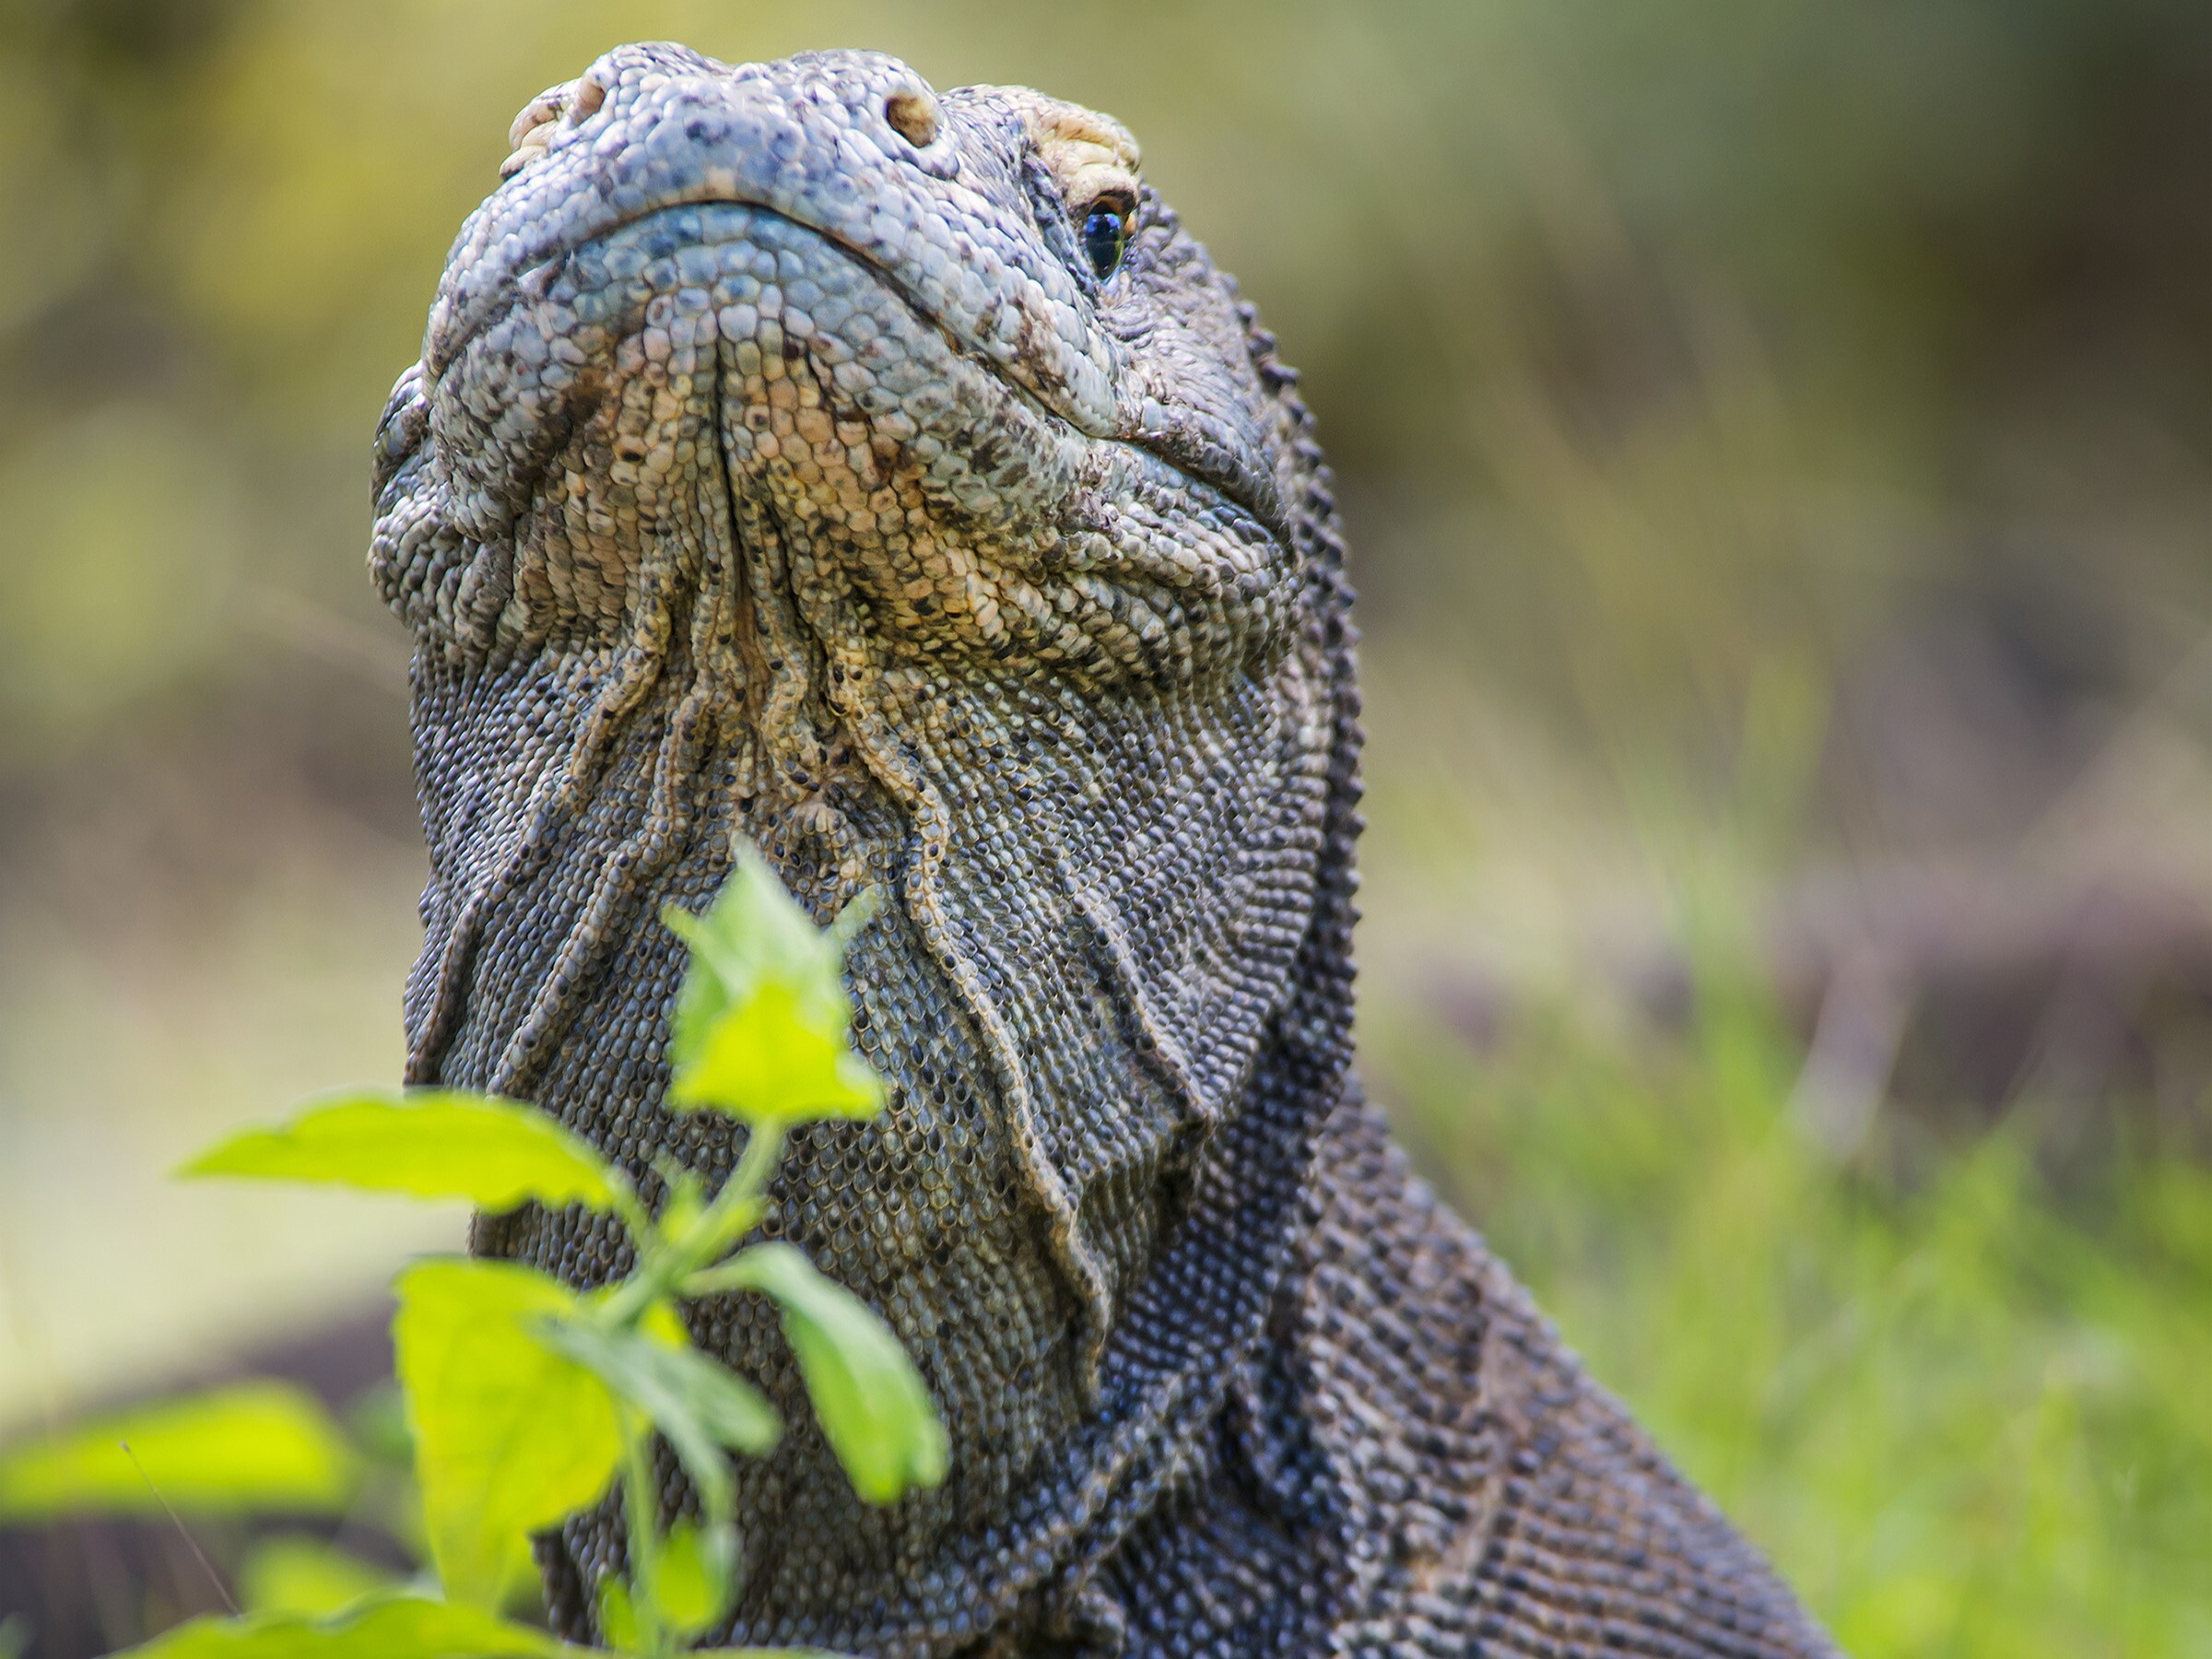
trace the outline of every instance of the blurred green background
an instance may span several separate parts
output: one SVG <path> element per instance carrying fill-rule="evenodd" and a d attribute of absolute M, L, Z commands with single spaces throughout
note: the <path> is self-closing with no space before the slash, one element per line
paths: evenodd
<path fill-rule="evenodd" d="M 459 1216 L 167 1185 L 161 1172 L 219 1127 L 333 1083 L 392 1078 L 420 870 L 405 727 L 405 641 L 363 580 L 368 437 L 462 217 L 494 183 L 510 116 L 618 40 L 667 35 L 729 59 L 853 43 L 903 54 L 935 83 L 1025 82 L 1116 113 L 1140 135 L 1149 173 L 1258 302 L 1305 380 L 1340 475 L 1364 602 L 1371 740 L 1362 1062 L 1428 1170 L 1535 1286 L 1571 1337 L 1863 1654 L 2212 1653 L 2212 10 L 2178 0 L 1746 0 L 1047 5 L 273 4 L 264 0 L 12 0 L 0 30 L 0 1435 L 366 1308 L 405 1251 L 459 1239 Z"/>

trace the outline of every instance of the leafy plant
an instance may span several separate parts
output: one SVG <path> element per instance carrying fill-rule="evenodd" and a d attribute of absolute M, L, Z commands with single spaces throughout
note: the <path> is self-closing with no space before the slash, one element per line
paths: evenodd
<path fill-rule="evenodd" d="M 286 1123 L 231 1135 L 187 1165 L 183 1173 L 334 1183 L 511 1209 L 525 1202 L 595 1209 L 618 1220 L 635 1249 L 629 1275 L 589 1292 L 515 1263 L 434 1256 L 399 1275 L 394 1338 L 433 1581 L 394 1588 L 365 1564 L 298 1538 L 265 1547 L 243 1575 L 261 1610 L 193 1621 L 132 1652 L 145 1659 L 251 1659 L 259 1655 L 410 1659 L 578 1652 L 500 1611 L 530 1570 L 527 1538 L 619 1490 L 632 1577 L 600 1584 L 602 1625 L 619 1653 L 663 1659 L 715 1625 L 736 1595 L 742 1564 L 730 1456 L 770 1453 L 783 1426 L 765 1395 L 691 1346 L 679 1310 L 688 1300 L 752 1290 L 774 1301 L 824 1435 L 864 1500 L 883 1505 L 944 1478 L 947 1442 L 922 1380 L 888 1326 L 787 1243 L 743 1242 L 766 1215 L 766 1191 L 793 1125 L 825 1118 L 868 1118 L 881 1108 L 883 1086 L 853 1048 L 841 953 L 866 908 L 854 904 L 827 932 L 817 928 L 756 854 L 746 853 L 708 913 L 666 912 L 692 956 L 673 1015 L 671 1110 L 725 1113 L 747 1128 L 740 1160 L 717 1191 L 673 1161 L 658 1166 L 666 1194 L 655 1211 L 625 1172 L 546 1115 L 520 1103 L 454 1090 L 348 1094 L 311 1103 Z M 0 1512 L 157 1504 L 156 1485 L 193 1507 L 333 1510 L 353 1484 L 360 1459 L 306 1396 L 265 1384 L 166 1405 L 0 1459 Z M 663 1526 L 652 1465 L 654 1437 L 665 1441 L 697 1490 L 700 1518 Z M 155 1467 L 135 1468 L 116 1442 L 135 1439 Z"/>
<path fill-rule="evenodd" d="M 313 1397 L 284 1383 L 258 1382 L 101 1417 L 65 1434 L 0 1456 L 0 1522 L 32 1519 L 61 1511 L 94 1508 L 112 1512 L 160 1514 L 163 1502 L 204 1512 L 337 1513 L 359 1480 L 359 1455 Z"/>

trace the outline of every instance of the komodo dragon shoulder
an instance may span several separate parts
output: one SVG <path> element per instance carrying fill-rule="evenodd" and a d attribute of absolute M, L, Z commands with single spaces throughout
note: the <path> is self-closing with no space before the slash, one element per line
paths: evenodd
<path fill-rule="evenodd" d="M 378 434 L 373 577 L 415 633 L 414 730 L 431 868 L 406 1012 L 410 1075 L 528 1098 L 651 1181 L 656 1158 L 720 1178 L 741 1130 L 665 1112 L 666 1016 L 682 962 L 662 907 L 706 905 L 745 841 L 823 918 L 866 888 L 885 897 L 848 958 L 859 1043 L 891 1088 L 880 1121 L 812 1127 L 794 1140 L 770 1221 L 896 1326 L 940 1401 L 954 1451 L 947 1483 L 883 1511 L 861 1506 L 814 1431 L 736 1469 L 748 1571 L 719 1643 L 802 1643 L 873 1655 L 1814 1654 L 1831 1651 L 1764 1564 L 1573 1361 L 1480 1241 L 1407 1173 L 1350 1070 L 1359 711 L 1343 543 L 1313 425 L 1271 335 L 1141 175 L 1137 145 L 1114 121 L 1023 89 L 934 90 L 895 59 L 851 51 L 730 67 L 670 44 L 618 48 L 523 112 L 503 182 L 464 227 Z M 476 1246 L 597 1283 L 627 1265 L 619 1231 L 576 1211 L 481 1221 Z M 620 1569 L 618 1528 L 601 1512 L 540 1543 L 556 1623 L 589 1639 L 599 1581 Z M 799 1383 L 765 1309 L 736 1296 L 692 1307 L 697 1340 L 794 1406 Z"/>

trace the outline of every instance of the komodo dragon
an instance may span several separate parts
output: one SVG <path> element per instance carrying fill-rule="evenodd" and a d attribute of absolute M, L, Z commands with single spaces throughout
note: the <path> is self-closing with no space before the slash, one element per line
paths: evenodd
<path fill-rule="evenodd" d="M 884 1313 L 912 1350 L 946 1416 L 954 1456 L 941 1489 L 864 1509 L 814 1430 L 737 1470 L 747 1578 L 721 1640 L 890 1655 L 1809 1654 L 1833 1652 L 1759 1559 L 1583 1373 L 1481 1241 L 1412 1178 L 1349 1070 L 1360 728 L 1342 539 L 1312 419 L 1253 311 L 1139 175 L 1137 146 L 1112 120 L 1018 88 L 935 92 L 898 60 L 850 51 L 735 67 L 653 43 L 618 48 L 523 112 L 504 182 L 465 225 L 376 441 L 374 580 L 415 632 L 414 729 L 429 861 L 425 950 L 406 989 L 409 1076 L 527 1097 L 641 1173 L 666 1154 L 719 1179 L 741 1130 L 662 1111 L 667 1012 L 684 959 L 660 909 L 707 904 L 744 837 L 822 919 L 867 888 L 886 896 L 849 956 L 858 1042 L 892 1088 L 879 1122 L 812 1128 L 794 1143 L 771 1225 Z M 592 1284 L 625 1267 L 619 1233 L 576 1210 L 480 1221 L 474 1244 Z M 556 1625 L 589 1639 L 597 1583 L 622 1564 L 605 1511 L 540 1542 Z M 797 1406 L 796 1377 L 767 1309 L 733 1298 L 691 1310 L 699 1342 Z"/>

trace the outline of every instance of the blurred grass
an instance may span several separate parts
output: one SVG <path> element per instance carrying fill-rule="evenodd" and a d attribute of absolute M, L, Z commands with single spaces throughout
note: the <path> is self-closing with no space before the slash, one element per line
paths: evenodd
<path fill-rule="evenodd" d="M 2062 1206 L 2039 1174 L 2022 1122 L 1931 1162 L 1909 1182 L 1826 1159 L 1790 1108 L 1803 1057 L 1759 990 L 1708 976 L 1686 1041 L 1601 1031 L 1569 1006 L 1532 1011 L 1477 1064 L 1453 1039 L 1417 1024 L 1370 1044 L 1383 1087 L 1451 1198 L 1483 1226 L 1601 1378 L 1620 1389 L 1664 1445 L 1768 1549 L 1851 1653 L 1974 1658 L 2188 1655 L 2212 1651 L 2212 1172 L 2136 1147 L 2086 1196 Z"/>
<path fill-rule="evenodd" d="M 1382 928 L 1430 970 L 1481 959 L 1438 941 L 1487 907 L 1494 937 L 1524 925 L 1550 947 L 1508 947 L 1522 970 L 1511 999 L 1477 1001 L 1388 957 L 1368 978 L 1359 1013 L 1362 1067 L 1418 1165 L 1521 1277 L 1600 1381 L 1618 1392 L 1669 1453 L 1771 1556 L 1850 1653 L 1912 1659 L 2167 1659 L 2212 1651 L 2212 1186 L 2201 1081 L 2180 1119 L 2111 1080 L 2086 1097 L 2032 1045 L 2001 1104 L 1885 1095 L 1895 1054 L 1855 1081 L 1828 1076 L 1803 1011 L 1782 1005 L 1767 948 L 1775 883 L 1802 869 L 1820 823 L 1818 764 L 1834 710 L 1818 683 L 1780 661 L 1756 677 L 1742 731 L 1712 788 L 1686 791 L 1680 771 L 1620 754 L 1615 777 L 1630 847 L 1590 835 L 1594 806 L 1493 734 L 1446 733 L 1417 662 L 1395 660 L 1382 679 L 1386 731 L 1374 809 L 1384 845 Z M 1683 979 L 1665 993 L 1559 936 L 1621 902 L 1640 872 Z M 1397 745 L 1422 738 L 1495 774 L 1482 795 L 1529 819 L 1502 847 L 1486 846 L 1459 822 L 1469 796 L 1408 767 Z M 1517 871 L 1524 889 L 1504 905 L 1451 884 L 1470 846 Z M 1860 1085 L 1873 1092 L 1840 1134 L 1830 1090 Z M 1549 857 L 1527 853 L 1535 823 L 1560 827 Z M 1411 920 L 1425 892 L 1440 913 Z"/>
<path fill-rule="evenodd" d="M 2193 1654 L 2209 1651 L 2206 1166 L 2157 1125 L 2207 1119 L 2202 985 L 2150 1107 L 2118 1073 L 2030 1067 L 2004 1101 L 1883 1100 L 1864 1145 L 1807 1134 L 1802 1009 L 1781 1007 L 1755 935 L 1809 881 L 1873 886 L 1900 864 L 1971 871 L 2019 901 L 2125 878 L 2180 918 L 2212 912 L 2212 12 L 2160 0 L 1871 0 L 1849 6 L 1492 0 L 1140 0 L 1095 15 L 1048 4 L 551 0 L 285 6 L 273 0 L 17 0 L 0 25 L 0 1428 L 341 1308 L 454 1218 L 170 1191 L 160 1173 L 189 1145 L 322 1085 L 390 1077 L 419 860 L 406 765 L 403 642 L 361 579 L 367 439 L 461 218 L 492 183 L 512 112 L 618 40 L 669 35 L 730 59 L 862 43 L 904 54 L 934 83 L 1024 82 L 1114 112 L 1142 137 L 1149 173 L 1258 302 L 1304 380 L 1341 480 L 1365 611 L 1372 827 L 1364 853 L 1362 1054 L 1432 1172 L 1532 1282 L 1594 1362 L 1864 1653 Z M 1693 963 L 1693 1015 L 1664 1031 L 1622 1005 L 1621 967 L 1656 947 Z M 1505 990 L 1475 1047 L 1437 1017 L 1468 973 Z M 2118 1147 L 2054 1170 L 2053 1145 Z M 1707 913 L 1681 922 L 1684 868 Z"/>

